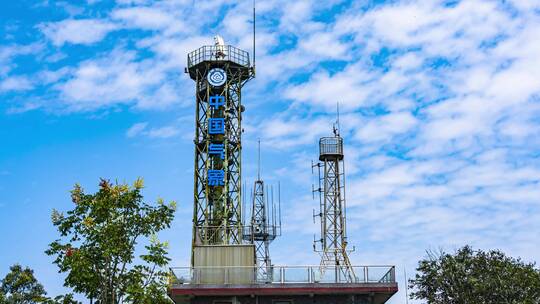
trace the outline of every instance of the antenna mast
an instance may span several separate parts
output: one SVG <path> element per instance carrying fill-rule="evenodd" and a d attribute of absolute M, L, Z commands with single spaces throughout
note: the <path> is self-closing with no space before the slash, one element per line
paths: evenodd
<path fill-rule="evenodd" d="M 333 124 L 333 132 L 336 137 L 339 137 L 340 135 L 340 123 L 339 102 L 337 102 L 337 114 L 336 123 Z"/>
<path fill-rule="evenodd" d="M 255 77 L 256 58 L 256 13 L 255 0 L 253 0 L 253 65 L 252 69 L 253 73 L 253 77 Z"/>
<path fill-rule="evenodd" d="M 252 198 L 251 215 L 249 221 L 244 223 L 244 232 L 243 239 L 251 244 L 255 245 L 256 260 L 257 266 L 257 280 L 260 282 L 273 282 L 273 267 L 270 256 L 269 248 L 270 244 L 277 236 L 281 235 L 281 214 L 280 191 L 280 186 L 278 183 L 278 192 L 277 213 L 276 210 L 276 205 L 274 201 L 273 187 L 265 186 L 264 182 L 261 178 L 261 165 L 260 138 L 258 141 L 258 160 L 257 179 L 254 183 Z"/>
<path fill-rule="evenodd" d="M 260 137 L 258 140 L 258 167 L 257 180 L 261 180 L 260 175 L 260 165 L 261 159 L 260 154 L 261 156 L 260 151 Z"/>

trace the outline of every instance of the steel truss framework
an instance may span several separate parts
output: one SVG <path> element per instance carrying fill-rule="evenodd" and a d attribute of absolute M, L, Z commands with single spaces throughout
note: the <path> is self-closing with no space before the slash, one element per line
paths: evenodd
<path fill-rule="evenodd" d="M 320 162 L 315 165 L 318 169 L 318 176 L 319 188 L 315 191 L 319 192 L 320 213 L 318 215 L 321 219 L 321 237 L 317 242 L 321 242 L 320 249 L 314 248 L 321 254 L 321 273 L 324 273 L 325 269 L 331 269 L 336 272 L 335 276 L 350 282 L 355 282 L 355 275 L 348 256 L 347 245 L 345 207 L 346 209 L 345 196 L 345 183 L 342 141 L 341 137 L 337 136 L 332 138 L 322 138 L 320 144 L 321 151 L 320 156 Z M 325 142 L 330 142 L 330 145 L 338 145 L 334 148 L 325 147 Z M 331 150 L 333 153 L 326 153 Z"/>
<path fill-rule="evenodd" d="M 244 235 L 245 240 L 255 245 L 257 265 L 257 281 L 272 282 L 273 268 L 271 261 L 269 247 L 270 243 L 280 234 L 280 225 L 277 224 L 276 216 L 280 218 L 280 207 L 279 210 L 279 216 L 276 212 L 273 200 L 273 191 L 269 202 L 268 192 L 265 196 L 265 188 L 264 181 L 259 178 L 255 181 L 253 191 L 251 215 L 250 223 L 246 227 Z"/>
<path fill-rule="evenodd" d="M 248 67 L 240 66 L 229 61 L 217 61 L 205 61 L 189 68 L 189 73 L 196 83 L 196 112 L 194 178 L 193 242 L 193 246 L 200 245 L 236 244 L 242 243 L 241 202 L 241 135 L 242 131 L 241 124 L 243 107 L 241 101 L 241 90 L 243 86 L 252 76 L 252 70 Z M 227 74 L 227 80 L 223 86 L 218 88 L 212 87 L 207 80 L 207 72 L 212 68 L 217 68 L 225 70 Z M 208 170 L 224 170 L 224 185 L 210 186 L 208 182 Z M 224 134 L 209 134 L 209 122 L 209 118 L 224 118 Z M 209 107 L 210 96 L 221 95 L 225 100 L 223 107 Z M 209 145 L 218 143 L 224 145 L 223 152 L 224 158 L 216 154 L 209 154 Z"/>

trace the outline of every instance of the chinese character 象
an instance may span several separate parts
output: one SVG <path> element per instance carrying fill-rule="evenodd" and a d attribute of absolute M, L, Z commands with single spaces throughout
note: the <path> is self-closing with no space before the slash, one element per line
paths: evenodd
<path fill-rule="evenodd" d="M 224 184 L 224 171 L 222 170 L 208 170 L 208 185 L 211 186 L 223 186 Z"/>
<path fill-rule="evenodd" d="M 209 101 L 209 103 L 210 107 L 219 108 L 219 107 L 224 105 L 225 103 L 225 98 L 224 96 L 216 95 L 214 96 L 210 96 Z"/>
<path fill-rule="evenodd" d="M 224 118 L 209 118 L 209 128 L 208 133 L 211 134 L 224 134 L 225 125 Z"/>
<path fill-rule="evenodd" d="M 208 154 L 213 155 L 219 155 L 221 159 L 224 159 L 224 144 L 217 144 L 211 143 L 208 148 Z"/>

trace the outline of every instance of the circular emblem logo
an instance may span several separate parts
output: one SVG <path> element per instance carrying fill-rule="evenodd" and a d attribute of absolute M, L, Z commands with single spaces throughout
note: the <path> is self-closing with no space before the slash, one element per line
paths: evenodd
<path fill-rule="evenodd" d="M 226 72 L 223 69 L 219 68 L 216 68 L 212 69 L 208 72 L 207 79 L 211 86 L 217 87 L 221 86 L 226 82 L 227 78 Z"/>

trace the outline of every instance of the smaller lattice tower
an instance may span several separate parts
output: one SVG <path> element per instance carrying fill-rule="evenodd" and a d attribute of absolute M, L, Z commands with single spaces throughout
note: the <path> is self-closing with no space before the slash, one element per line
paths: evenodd
<path fill-rule="evenodd" d="M 258 166 L 257 179 L 254 183 L 251 200 L 252 204 L 248 221 L 245 221 L 244 236 L 244 240 L 255 245 L 256 260 L 257 268 L 257 281 L 262 282 L 272 282 L 273 268 L 271 261 L 269 248 L 270 244 L 275 238 L 281 234 L 281 218 L 280 189 L 278 183 L 278 203 L 274 205 L 274 196 L 273 187 L 268 188 L 265 184 L 261 177 L 260 160 L 260 139 L 258 145 Z"/>
<path fill-rule="evenodd" d="M 320 267 L 322 276 L 328 275 L 335 276 L 336 281 L 350 282 L 354 282 L 355 275 L 348 256 L 346 229 L 345 175 L 344 165 L 343 140 L 339 132 L 339 110 L 338 113 L 338 118 L 336 123 L 333 128 L 334 137 L 321 137 L 319 143 L 319 162 L 311 166 L 318 169 L 318 188 L 313 191 L 319 193 L 319 198 L 320 212 L 316 215 L 314 211 L 314 217 L 320 217 L 321 225 L 321 238 L 314 240 L 314 250 L 321 255 Z"/>

